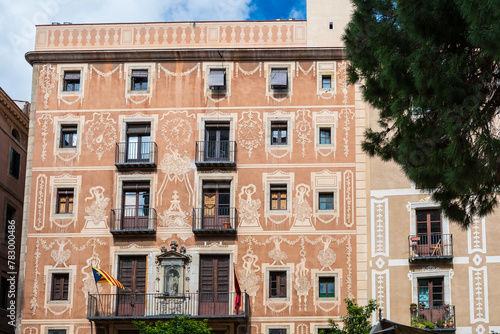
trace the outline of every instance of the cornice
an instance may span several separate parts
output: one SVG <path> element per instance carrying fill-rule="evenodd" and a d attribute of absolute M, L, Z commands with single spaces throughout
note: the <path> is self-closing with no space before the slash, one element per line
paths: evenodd
<path fill-rule="evenodd" d="M 311 48 L 303 47 L 297 48 L 276 48 L 272 49 L 268 48 L 244 49 L 183 49 L 161 50 L 117 50 L 95 51 L 33 51 L 26 53 L 25 58 L 32 65 L 38 63 L 74 63 L 97 62 L 139 62 L 143 61 L 147 62 L 156 61 L 278 61 L 282 60 L 295 61 L 344 60 L 345 56 L 344 48 Z"/>
<path fill-rule="evenodd" d="M 12 120 L 17 122 L 20 126 L 20 130 L 24 132 L 24 134 L 28 134 L 29 123 L 29 119 L 15 103 L 7 94 L 1 87 L 0 90 L 0 108 L 5 117 Z"/>

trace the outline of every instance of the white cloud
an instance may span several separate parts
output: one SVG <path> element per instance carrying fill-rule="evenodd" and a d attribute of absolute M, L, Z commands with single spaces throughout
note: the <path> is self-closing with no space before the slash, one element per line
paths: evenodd
<path fill-rule="evenodd" d="M 49 24 L 53 22 L 94 23 L 139 22 L 229 20 L 244 20 L 249 18 L 250 10 L 250 0 L 221 0 L 217 1 L 209 0 L 145 0 L 139 1 L 127 0 L 0 0 L 0 68 L 0 86 L 14 99 L 31 100 L 31 83 L 32 67 L 25 61 L 24 54 L 34 49 L 35 24 Z"/>

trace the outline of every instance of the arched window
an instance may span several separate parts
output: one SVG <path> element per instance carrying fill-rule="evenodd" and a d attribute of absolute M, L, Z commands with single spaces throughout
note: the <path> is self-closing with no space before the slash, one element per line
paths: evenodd
<path fill-rule="evenodd" d="M 16 130 L 18 129 L 13 129 L 11 134 L 12 134 L 13 137 L 18 141 L 20 141 L 20 135 L 18 131 Z"/>

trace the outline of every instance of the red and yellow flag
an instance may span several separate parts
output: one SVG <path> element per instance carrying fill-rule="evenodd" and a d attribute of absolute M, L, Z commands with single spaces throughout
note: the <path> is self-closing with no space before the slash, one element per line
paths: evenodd
<path fill-rule="evenodd" d="M 117 280 L 108 274 L 103 270 L 92 267 L 93 273 L 96 283 L 100 283 L 107 282 L 113 286 L 116 286 L 122 289 L 125 289 L 123 285 Z"/>

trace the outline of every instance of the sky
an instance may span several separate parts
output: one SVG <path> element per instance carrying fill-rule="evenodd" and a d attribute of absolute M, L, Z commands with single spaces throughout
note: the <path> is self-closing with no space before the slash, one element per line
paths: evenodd
<path fill-rule="evenodd" d="M 178 21 L 208 21 L 231 20 L 274 20 L 280 18 L 285 18 L 306 19 L 306 0 L 155 0 L 0 0 L 0 86 L 14 100 L 31 101 L 31 91 L 32 68 L 26 61 L 24 56 L 26 52 L 34 50 L 35 25 L 49 24 L 53 22 L 90 23 L 147 22 Z"/>

